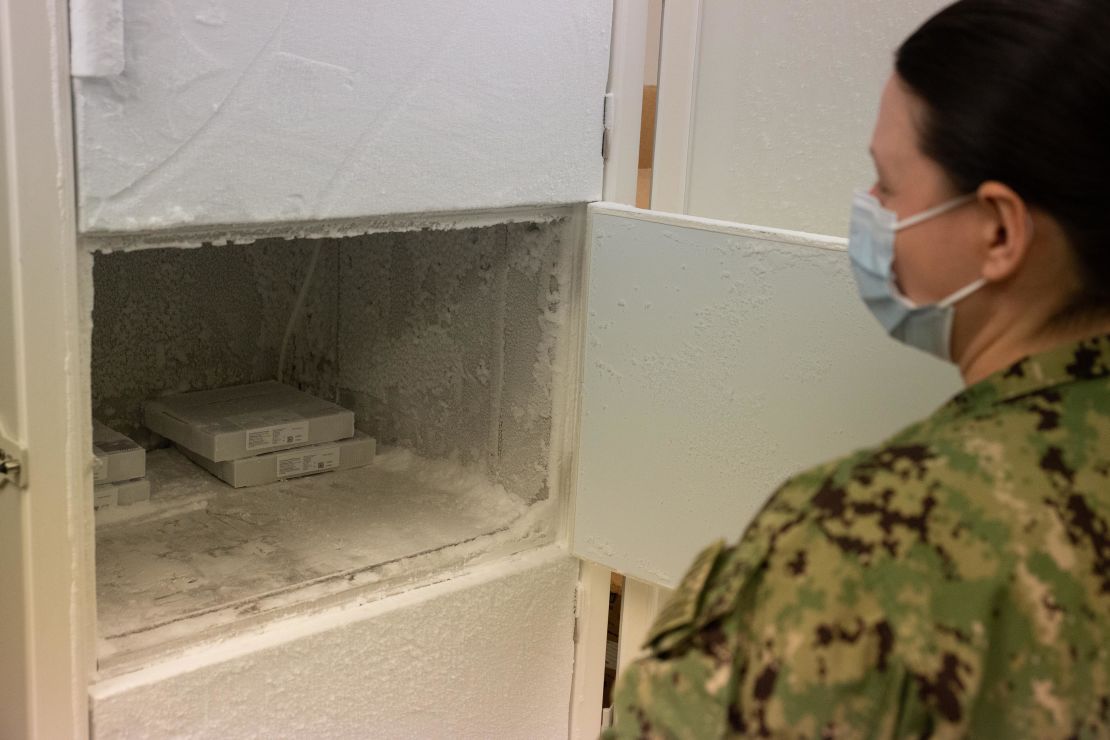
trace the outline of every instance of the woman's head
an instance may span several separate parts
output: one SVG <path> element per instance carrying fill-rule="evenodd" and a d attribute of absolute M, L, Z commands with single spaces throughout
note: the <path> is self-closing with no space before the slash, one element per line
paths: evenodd
<path fill-rule="evenodd" d="M 922 162 L 916 163 L 916 194 L 933 198 L 933 203 L 905 204 L 909 212 L 959 194 L 979 192 L 981 208 L 957 212 L 931 229 L 967 232 L 977 228 L 997 231 L 986 239 L 1033 242 L 1032 213 L 1038 213 L 1037 232 L 1057 232 L 1066 243 L 1073 281 L 1051 281 L 1064 296 L 1052 318 L 1056 321 L 1110 316 L 1110 52 L 1110 4 L 1105 0 L 961 0 L 937 14 L 906 40 L 897 53 L 894 78 L 888 86 L 874 143 L 875 156 L 882 170 L 884 157 L 898 157 L 890 138 L 907 133 L 897 128 L 911 126 Z M 950 285 L 906 285 L 907 292 L 932 300 L 971 275 L 949 275 Z M 898 276 L 907 282 L 928 272 L 915 270 L 912 263 L 919 250 L 899 250 L 899 259 L 906 262 Z M 1019 263 L 993 265 L 1000 278 L 1010 279 L 1007 269 L 1018 269 L 1037 255 L 1011 254 Z M 935 246 L 944 242 L 936 232 L 929 241 Z"/>

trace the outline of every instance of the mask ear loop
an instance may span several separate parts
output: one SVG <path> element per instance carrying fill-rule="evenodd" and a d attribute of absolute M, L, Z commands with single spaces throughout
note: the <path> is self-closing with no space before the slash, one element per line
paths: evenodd
<path fill-rule="evenodd" d="M 897 232 L 909 228 L 948 212 L 977 199 L 978 195 L 973 193 L 958 197 L 935 207 L 918 214 L 897 222 L 893 228 Z"/>
<path fill-rule="evenodd" d="M 937 306 L 941 308 L 947 308 L 956 305 L 971 295 L 977 292 L 987 285 L 989 281 L 985 278 L 981 278 L 945 299 L 939 302 Z M 1030 240 L 1032 240 L 1035 230 L 1035 224 L 1031 214 L 1027 212 L 1027 221 L 1030 233 Z"/>
<path fill-rule="evenodd" d="M 985 277 L 979 279 L 936 304 L 940 308 L 946 308 L 954 306 L 973 294 L 977 292 L 987 285 L 988 281 Z"/>
<path fill-rule="evenodd" d="M 960 207 L 977 199 L 977 194 L 971 193 L 953 199 L 916 215 L 897 222 L 894 226 L 894 231 L 898 232 L 936 217 Z M 984 287 L 988 282 L 984 277 L 980 279 L 935 304 L 938 308 L 945 309 L 955 305 Z M 906 307 L 913 309 L 920 307 L 898 290 L 892 275 L 892 284 L 893 292 Z"/>

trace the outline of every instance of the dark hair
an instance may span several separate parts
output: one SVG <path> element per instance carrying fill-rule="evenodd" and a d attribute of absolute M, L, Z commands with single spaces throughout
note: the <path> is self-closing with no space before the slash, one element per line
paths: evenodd
<path fill-rule="evenodd" d="M 896 56 L 896 73 L 925 104 L 926 115 L 919 123 L 922 151 L 939 164 L 960 193 L 974 192 L 981 183 L 992 180 L 1011 186 L 1026 202 L 1045 211 L 1061 224 L 1073 250 L 1083 289 L 1066 311 L 1068 319 L 1110 312 L 1110 86 L 1110 0 L 962 0 L 939 12 L 904 42 Z"/>

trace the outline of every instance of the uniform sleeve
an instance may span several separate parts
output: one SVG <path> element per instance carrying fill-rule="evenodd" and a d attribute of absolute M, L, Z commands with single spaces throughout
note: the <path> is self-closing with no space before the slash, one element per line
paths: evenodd
<path fill-rule="evenodd" d="M 731 559 L 732 551 L 717 541 L 699 555 L 649 632 L 646 656 L 633 663 L 621 677 L 614 700 L 616 724 L 602 736 L 608 738 L 659 737 L 717 738 L 724 732 L 731 662 L 723 649 L 727 640 L 709 616 L 724 595 L 718 592 L 727 581 L 721 575 Z"/>
<path fill-rule="evenodd" d="M 814 495 L 813 482 L 804 478 L 778 492 L 735 548 L 715 545 L 700 556 L 650 634 L 646 656 L 633 664 L 619 680 L 614 701 L 615 724 L 603 738 L 824 737 L 920 737 L 934 729 L 917 680 L 903 668 L 893 651 L 895 636 L 885 597 L 889 590 L 870 581 L 875 574 L 861 569 L 852 543 L 828 532 L 806 512 L 805 502 Z"/>

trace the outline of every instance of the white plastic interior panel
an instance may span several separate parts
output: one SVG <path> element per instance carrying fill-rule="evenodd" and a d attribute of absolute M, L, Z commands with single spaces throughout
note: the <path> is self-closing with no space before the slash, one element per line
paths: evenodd
<path fill-rule="evenodd" d="M 591 206 L 591 248 L 580 460 L 574 534 L 575 553 L 647 582 L 674 587 L 699 549 L 718 536 L 734 542 L 770 494 L 793 473 L 864 446 L 875 444 L 939 406 L 960 388 L 955 370 L 890 340 L 858 300 L 843 240 L 755 228 L 603 204 Z"/>
<path fill-rule="evenodd" d="M 847 235 L 849 203 L 846 197 L 856 187 L 870 186 L 874 177 L 867 151 L 883 84 L 892 70 L 894 50 L 905 37 L 950 0 L 866 0 L 701 0 L 702 14 L 686 213 L 693 215 L 826 234 Z"/>
<path fill-rule="evenodd" d="M 606 84 L 612 0 L 411 0 L 383 2 L 336 0 L 323 4 L 299 0 L 123 0 L 123 72 L 111 75 L 114 35 L 101 50 L 93 43 L 73 42 L 90 70 L 107 70 L 106 76 L 74 79 L 82 231 L 119 232 L 174 227 L 353 218 L 390 214 L 494 208 L 597 200 L 602 186 L 602 102 Z M 74 16 L 74 37 L 103 32 L 92 20 L 112 15 L 87 11 Z"/>
<path fill-rule="evenodd" d="M 96 740 L 119 738 L 567 738 L 574 651 L 574 595 L 579 567 L 561 548 L 548 548 L 478 568 L 446 581 L 380 601 L 303 616 L 92 686 L 91 731 Z"/>

